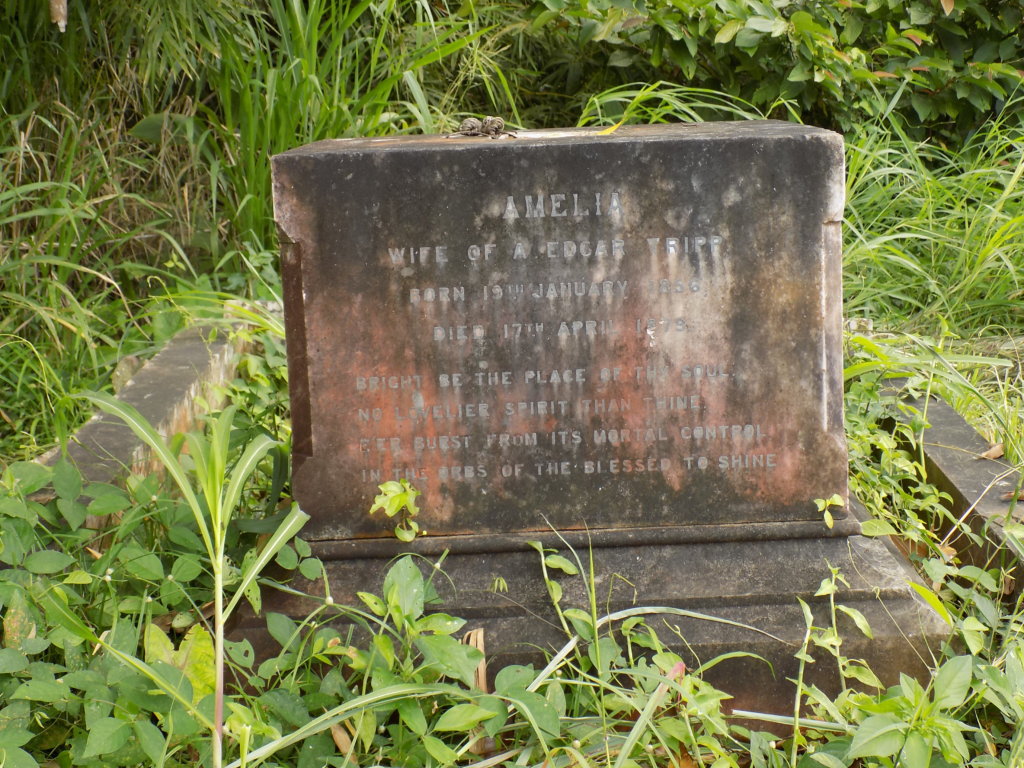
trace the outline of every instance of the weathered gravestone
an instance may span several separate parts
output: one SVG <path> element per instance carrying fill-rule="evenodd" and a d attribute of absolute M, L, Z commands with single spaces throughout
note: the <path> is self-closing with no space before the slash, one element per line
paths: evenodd
<path fill-rule="evenodd" d="M 851 630 L 844 653 L 869 657 L 883 677 L 921 669 L 919 652 L 938 624 L 906 585 L 913 575 L 884 542 L 862 538 L 849 506 L 833 511 L 835 526 L 828 528 L 814 500 L 847 493 L 847 462 L 842 419 L 841 235 L 844 188 L 842 137 L 824 130 L 776 122 L 621 128 L 608 136 L 593 130 L 531 131 L 500 139 L 432 136 L 323 141 L 274 157 L 274 201 L 281 235 L 294 442 L 294 495 L 312 519 L 303 535 L 327 562 L 337 601 L 378 587 L 386 558 L 403 548 L 430 554 L 451 552 L 445 563 L 457 590 L 446 609 L 486 628 L 488 649 L 506 658 L 565 638 L 529 612 L 551 616 L 532 539 L 594 552 L 599 605 L 610 610 L 637 603 L 688 608 L 761 628 L 790 644 L 732 626 L 671 618 L 700 661 L 729 650 L 753 650 L 775 662 L 775 678 L 762 662 L 724 663 L 718 682 L 744 703 L 792 702 L 784 686 L 806 626 L 796 597 L 810 602 L 831 565 L 851 582 L 839 600 L 867 615 L 876 635 L 872 645 Z M 380 482 L 405 478 L 422 491 L 420 523 L 428 534 L 409 547 L 394 541 L 386 518 L 367 515 Z M 565 580 L 566 601 L 586 605 L 580 579 Z M 507 596 L 488 590 L 497 579 L 509 585 Z"/>

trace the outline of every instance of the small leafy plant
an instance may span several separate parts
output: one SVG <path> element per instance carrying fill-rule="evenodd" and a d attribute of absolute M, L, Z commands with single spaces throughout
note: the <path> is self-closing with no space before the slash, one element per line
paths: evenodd
<path fill-rule="evenodd" d="M 421 532 L 419 525 L 415 518 L 420 511 L 414 500 L 420 495 L 420 491 L 413 488 L 405 478 L 398 481 L 388 481 L 379 486 L 380 493 L 375 497 L 374 503 L 369 511 L 370 515 L 380 509 L 389 518 L 399 517 L 394 531 L 396 537 L 403 542 L 409 542 L 415 539 Z"/>

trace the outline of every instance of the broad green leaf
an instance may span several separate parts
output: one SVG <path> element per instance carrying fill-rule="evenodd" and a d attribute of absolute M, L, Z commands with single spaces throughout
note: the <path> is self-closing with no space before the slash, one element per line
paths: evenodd
<path fill-rule="evenodd" d="M 564 611 L 564 615 L 572 624 L 575 631 L 584 640 L 589 642 L 593 640 L 594 636 L 594 624 L 592 616 L 588 613 L 580 609 L 575 608 L 571 608 Z"/>
<path fill-rule="evenodd" d="M 20 747 L 32 740 L 36 735 L 27 729 L 4 725 L 0 730 L 0 748 L 7 749 Z"/>
<path fill-rule="evenodd" d="M 870 716 L 860 724 L 854 735 L 847 758 L 849 760 L 860 757 L 887 757 L 897 754 L 903 746 L 905 739 L 904 729 L 909 727 L 902 719 L 892 714 L 887 713 Z"/>
<path fill-rule="evenodd" d="M 551 736 L 557 736 L 560 731 L 560 723 L 558 715 L 544 697 L 536 693 L 525 691 L 519 691 L 508 697 L 510 703 L 516 707 L 524 717 L 531 721 L 542 733 Z"/>
<path fill-rule="evenodd" d="M 317 558 L 307 557 L 300 562 L 298 569 L 302 577 L 310 581 L 314 581 L 320 579 L 323 574 L 323 563 Z"/>
<path fill-rule="evenodd" d="M 185 556 L 181 556 L 176 558 L 171 568 L 171 574 L 176 582 L 183 583 L 187 583 L 203 574 L 203 568 L 195 557 Z"/>
<path fill-rule="evenodd" d="M 436 760 L 443 766 L 454 764 L 458 760 L 459 756 L 456 752 L 435 737 L 427 735 L 422 737 L 423 742 L 428 754 Z"/>
<path fill-rule="evenodd" d="M 26 700 L 50 703 L 60 701 L 71 695 L 68 686 L 55 680 L 37 679 L 32 679 L 20 684 L 11 696 L 11 700 Z"/>
<path fill-rule="evenodd" d="M 38 768 L 38 763 L 29 753 L 19 748 L 5 748 L 0 750 L 0 764 L 6 768 Z"/>
<path fill-rule="evenodd" d="M 552 568 L 560 570 L 569 575 L 577 575 L 579 571 L 576 565 L 563 556 L 555 554 L 551 554 L 545 557 L 545 563 L 548 568 Z"/>
<path fill-rule="evenodd" d="M 724 44 L 730 42 L 744 26 L 744 21 L 740 19 L 731 19 L 723 25 L 714 38 L 714 44 Z"/>
<path fill-rule="evenodd" d="M 197 624 L 190 628 L 175 655 L 175 665 L 183 670 L 193 688 L 193 702 L 198 703 L 203 697 L 215 691 L 215 659 L 213 639 L 209 632 L 204 626 Z"/>
<path fill-rule="evenodd" d="M 57 496 L 65 500 L 76 501 L 82 492 L 82 480 L 81 475 L 75 466 L 65 458 L 61 457 L 55 464 L 53 470 L 52 483 Z"/>
<path fill-rule="evenodd" d="M 970 690 L 973 667 L 973 660 L 971 656 L 962 655 L 952 658 L 943 664 L 936 675 L 933 686 L 934 694 L 934 705 L 940 709 L 947 710 L 959 707 L 965 700 Z"/>
<path fill-rule="evenodd" d="M 807 759 L 828 768 L 848 768 L 848 763 L 829 753 L 818 750 L 808 755 Z"/>
<path fill-rule="evenodd" d="M 88 514 L 86 507 L 75 500 L 60 498 L 56 503 L 58 510 L 69 526 L 71 530 L 76 530 L 82 526 L 86 519 Z"/>
<path fill-rule="evenodd" d="M 150 582 L 161 582 L 165 576 L 163 565 L 158 556 L 154 553 L 145 551 L 140 547 L 133 545 L 124 547 L 118 554 L 118 560 L 124 564 L 126 572 L 133 577 Z"/>
<path fill-rule="evenodd" d="M 389 570 L 385 578 L 383 586 L 385 598 L 389 607 L 397 607 L 402 617 L 408 619 L 418 618 L 422 615 L 424 604 L 424 582 L 422 574 L 410 556 L 403 556 Z"/>
<path fill-rule="evenodd" d="M 126 744 L 131 734 L 130 724 L 126 721 L 111 717 L 105 717 L 93 723 L 89 730 L 83 757 L 94 757 L 116 751 Z"/>
<path fill-rule="evenodd" d="M 483 722 L 484 731 L 491 737 L 495 736 L 504 726 L 508 719 L 508 705 L 498 696 L 490 695 L 480 697 L 477 701 L 478 705 L 494 714 L 494 717 L 488 719 Z"/>
<path fill-rule="evenodd" d="M 266 620 L 268 631 L 272 638 L 285 650 L 297 640 L 297 626 L 293 620 L 283 614 L 272 612 L 267 613 Z"/>
<path fill-rule="evenodd" d="M 395 652 L 394 643 L 391 637 L 385 634 L 380 634 L 374 636 L 371 642 L 373 647 L 380 655 L 383 659 L 388 670 L 392 669 L 395 663 Z"/>
<path fill-rule="evenodd" d="M 153 663 L 158 661 L 173 665 L 175 651 L 173 643 L 161 629 L 152 623 L 146 625 L 143 638 L 144 657 L 147 663 Z"/>
<path fill-rule="evenodd" d="M 952 627 L 955 622 L 949 612 L 935 593 L 927 587 L 921 584 L 914 582 L 909 582 L 910 587 L 931 607 L 932 607 L 947 624 Z"/>
<path fill-rule="evenodd" d="M 249 640 L 244 639 L 236 642 L 225 641 L 225 649 L 230 659 L 235 663 L 244 667 L 251 667 L 255 660 L 255 650 Z"/>
<path fill-rule="evenodd" d="M 873 638 L 873 634 L 869 624 L 866 618 L 859 610 L 843 605 L 836 605 L 837 609 L 851 618 L 861 632 L 869 639 Z"/>
<path fill-rule="evenodd" d="M 287 724 L 294 727 L 299 727 L 309 721 L 310 717 L 309 713 L 301 698 L 295 693 L 282 689 L 274 689 L 261 695 L 258 700 L 265 705 L 276 715 Z"/>
<path fill-rule="evenodd" d="M 54 550 L 42 550 L 30 554 L 25 560 L 24 565 L 25 569 L 34 574 L 53 574 L 62 571 L 69 565 L 75 562 L 75 558 L 63 552 Z"/>
<path fill-rule="evenodd" d="M 560 584 L 552 579 L 547 579 L 546 585 L 549 596 L 552 603 L 556 604 L 560 602 L 563 594 L 562 588 Z"/>
<path fill-rule="evenodd" d="M 855 663 L 851 663 L 844 668 L 844 676 L 858 680 L 866 685 L 876 688 L 880 690 L 884 687 L 881 681 L 870 668 Z"/>
<path fill-rule="evenodd" d="M 50 468 L 31 461 L 18 461 L 10 464 L 5 473 L 14 479 L 17 492 L 24 497 L 42 489 L 51 479 L 52 472 Z"/>
<path fill-rule="evenodd" d="M 534 680 L 537 674 L 532 666 L 510 665 L 501 669 L 495 677 L 494 687 L 496 693 L 503 694 L 526 690 Z"/>
<path fill-rule="evenodd" d="M 397 703 L 397 710 L 402 721 L 412 732 L 419 736 L 426 734 L 427 728 L 427 723 L 420 701 L 416 699 L 403 699 Z"/>
<path fill-rule="evenodd" d="M 897 531 L 888 521 L 877 518 L 871 518 L 861 522 L 861 534 L 870 537 L 878 537 L 883 536 L 896 535 Z"/>
<path fill-rule="evenodd" d="M 467 732 L 485 720 L 495 716 L 494 712 L 471 703 L 464 703 L 455 705 L 443 712 L 434 725 L 434 730 L 442 732 L 449 731 Z"/>
<path fill-rule="evenodd" d="M 104 676 L 98 672 L 90 669 L 91 670 L 79 670 L 67 673 L 63 678 L 65 682 L 70 688 L 83 691 L 90 688 L 95 688 L 104 687 Z"/>
<path fill-rule="evenodd" d="M 22 671 L 28 666 L 29 662 L 27 656 L 20 651 L 14 648 L 4 648 L 0 650 L 0 674 L 10 674 Z M 12 745 L 16 747 L 21 745 Z"/>
<path fill-rule="evenodd" d="M 5 497 L 0 499 L 0 515 L 25 520 L 34 524 L 36 521 L 36 516 L 34 512 L 30 511 L 28 507 L 22 499 L 14 497 Z"/>
<path fill-rule="evenodd" d="M 416 638 L 414 643 L 423 655 L 426 664 L 438 670 L 447 677 L 457 680 L 472 687 L 476 670 L 483 656 L 478 650 L 445 635 L 426 635 Z"/>
<path fill-rule="evenodd" d="M 919 731 L 915 730 L 909 733 L 900 755 L 900 768 L 928 768 L 932 757 L 932 749 L 931 738 L 925 738 Z"/>
<path fill-rule="evenodd" d="M 376 616 L 381 617 L 385 616 L 387 612 L 387 608 L 383 601 L 378 596 L 371 593 L 363 592 L 357 592 L 357 595 Z"/>
<path fill-rule="evenodd" d="M 166 738 L 157 726 L 146 720 L 137 719 L 132 724 L 132 729 L 136 740 L 148 759 L 155 765 L 161 764 L 166 748 Z"/>
<path fill-rule="evenodd" d="M 87 508 L 88 514 L 96 516 L 104 516 L 119 513 L 128 507 L 130 503 L 128 496 L 118 491 L 111 491 L 95 498 L 90 502 Z"/>
<path fill-rule="evenodd" d="M 417 620 L 415 624 L 416 628 L 419 632 L 430 632 L 443 635 L 450 635 L 460 630 L 466 623 L 465 619 L 458 618 L 442 613 L 432 613 L 424 616 Z"/>
<path fill-rule="evenodd" d="M 735 37 L 735 45 L 742 49 L 753 49 L 757 47 L 764 34 L 748 27 L 744 27 L 738 31 Z"/>
<path fill-rule="evenodd" d="M 12 648 L 20 648 L 26 640 L 35 636 L 36 632 L 36 617 L 22 590 L 17 589 L 8 600 L 3 616 L 3 642 L 5 646 Z"/>
<path fill-rule="evenodd" d="M 369 750 L 372 745 L 377 726 L 376 714 L 371 710 L 363 710 L 355 717 L 356 734 L 362 743 L 364 749 Z"/>

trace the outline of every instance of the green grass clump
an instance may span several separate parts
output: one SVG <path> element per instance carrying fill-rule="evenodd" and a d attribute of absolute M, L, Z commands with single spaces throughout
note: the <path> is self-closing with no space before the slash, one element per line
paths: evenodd
<path fill-rule="evenodd" d="M 1008 104 L 1002 116 L 982 126 L 964 146 L 956 149 L 909 139 L 897 118 L 862 126 L 848 135 L 848 187 L 844 273 L 847 315 L 872 317 L 879 326 L 936 335 L 945 330 L 967 337 L 1005 328 L 1018 335 L 1024 330 L 1024 315 L 1020 308 L 1024 293 L 1024 159 L 1024 128 L 1015 117 L 1023 102 L 1019 99 Z"/>

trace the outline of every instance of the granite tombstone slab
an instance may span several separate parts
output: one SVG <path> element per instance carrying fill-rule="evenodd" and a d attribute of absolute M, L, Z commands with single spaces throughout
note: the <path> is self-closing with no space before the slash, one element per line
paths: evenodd
<path fill-rule="evenodd" d="M 275 159 L 276 210 L 286 248 L 287 323 L 292 352 L 296 494 L 322 538 L 383 535 L 382 522 L 365 515 L 379 482 L 406 477 L 423 492 L 423 524 L 434 535 L 557 529 L 757 523 L 816 519 L 815 498 L 846 492 L 846 458 L 841 411 L 839 224 L 843 205 L 842 138 L 822 130 L 779 124 L 626 128 L 609 137 L 590 131 L 531 132 L 502 141 L 428 137 L 319 143 Z"/>
<path fill-rule="evenodd" d="M 874 630 L 889 673 L 923 669 L 913 643 L 939 633 L 938 622 L 905 585 L 914 576 L 887 545 L 863 539 L 847 499 L 847 461 L 842 420 L 841 233 L 844 183 L 842 137 L 818 128 L 768 122 L 528 132 L 502 138 L 421 136 L 320 142 L 274 157 L 274 204 L 281 237 L 293 426 L 294 496 L 312 517 L 304 536 L 327 562 L 336 600 L 377 588 L 386 558 L 398 550 L 385 519 L 367 513 L 381 481 L 406 479 L 422 492 L 420 522 L 429 534 L 412 545 L 423 554 L 451 553 L 446 564 L 460 590 L 449 609 L 491 629 L 490 646 L 551 642 L 523 612 L 542 611 L 547 599 L 528 540 L 593 547 L 602 589 L 623 577 L 608 593 L 608 608 L 640 602 L 695 608 L 754 625 L 780 639 L 700 623 L 684 628 L 692 651 L 700 656 L 745 646 L 773 660 L 778 681 L 794 673 L 792 656 L 805 628 L 795 597 L 811 601 L 830 563 L 852 580 L 843 598 L 886 627 Z M 731 692 L 759 703 L 792 701 L 762 668 L 734 673 Z M 835 494 L 845 501 L 828 528 L 814 500 Z M 513 603 L 485 589 L 493 578 L 509 585 Z"/>

